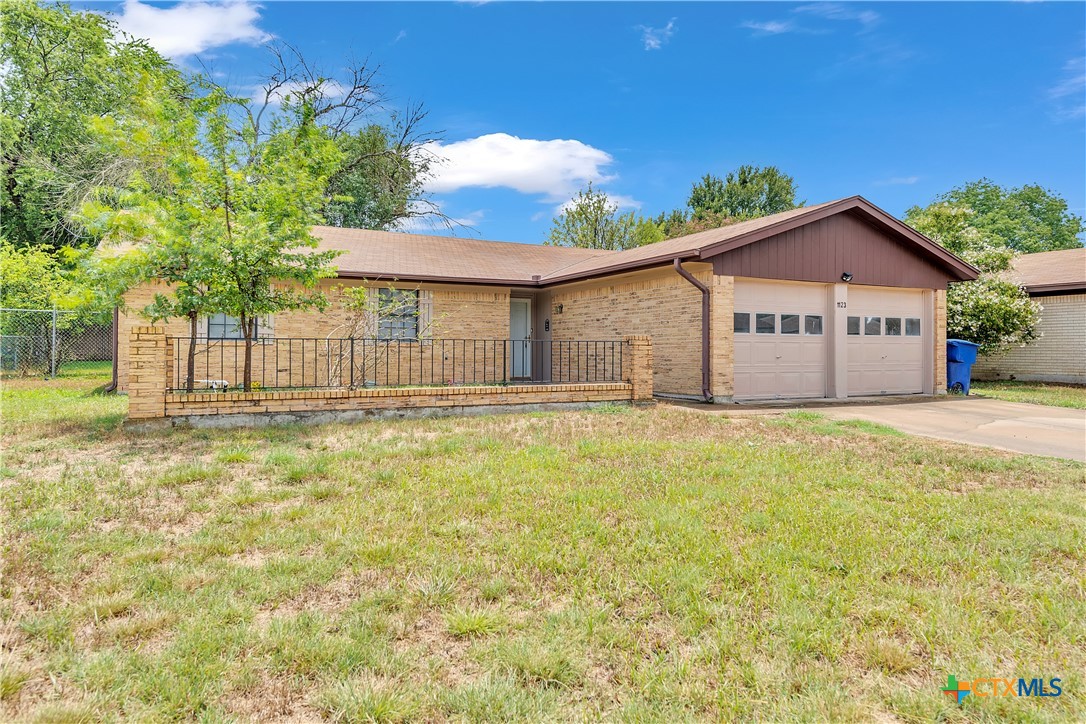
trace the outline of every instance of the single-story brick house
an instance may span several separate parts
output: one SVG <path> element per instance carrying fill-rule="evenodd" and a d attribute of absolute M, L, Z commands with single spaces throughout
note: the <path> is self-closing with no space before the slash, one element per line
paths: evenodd
<path fill-rule="evenodd" d="M 1040 337 L 1027 345 L 1013 348 L 1002 353 L 980 358 L 973 369 L 973 377 L 983 380 L 1011 379 L 1086 384 L 1086 247 L 1022 255 L 1016 259 L 1010 275 L 1013 280 L 1024 287 L 1030 296 L 1044 307 L 1038 329 Z"/>
<path fill-rule="evenodd" d="M 342 286 L 389 287 L 427 323 L 427 337 L 438 338 L 518 340 L 557 344 L 564 340 L 613 340 L 628 335 L 651 335 L 653 350 L 653 386 L 657 395 L 726 401 L 783 398 L 811 398 L 942 392 L 945 388 L 945 291 L 949 283 L 975 279 L 977 270 L 865 199 L 855 196 L 619 252 L 567 248 L 328 227 L 314 228 L 322 248 L 341 250 L 337 277 L 322 283 L 333 303 L 325 312 L 285 313 L 265 322 L 261 335 L 278 338 L 333 338 L 345 336 Z M 118 316 L 117 383 L 126 389 L 129 363 L 126 347 L 132 328 L 147 323 L 131 311 Z M 369 330 L 375 337 L 412 338 L 422 325 L 406 319 L 382 319 Z M 522 355 L 512 376 L 544 382 L 547 365 Z M 232 319 L 209 319 L 202 330 L 214 339 L 236 334 Z M 128 293 L 128 308 L 139 309 L 149 301 L 154 288 L 147 284 Z M 182 337 L 189 333 L 183 320 L 167 324 L 167 334 Z"/>

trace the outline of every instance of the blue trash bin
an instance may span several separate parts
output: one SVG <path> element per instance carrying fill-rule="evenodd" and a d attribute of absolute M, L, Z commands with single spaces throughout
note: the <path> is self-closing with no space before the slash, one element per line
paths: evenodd
<path fill-rule="evenodd" d="M 947 339 L 947 384 L 948 390 L 968 395 L 970 387 L 971 367 L 976 362 L 979 345 L 965 340 L 955 339 Z"/>

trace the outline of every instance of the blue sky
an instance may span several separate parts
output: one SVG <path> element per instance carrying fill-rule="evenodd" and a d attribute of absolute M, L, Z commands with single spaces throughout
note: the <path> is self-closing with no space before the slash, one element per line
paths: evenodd
<path fill-rule="evenodd" d="M 378 64 L 393 107 L 422 100 L 430 111 L 428 125 L 445 139 L 437 151 L 449 159 L 430 187 L 445 212 L 474 226 L 457 234 L 536 243 L 545 238 L 553 214 L 577 189 L 592 181 L 625 207 L 651 214 L 683 205 L 693 182 L 709 171 L 721 175 L 741 164 L 776 165 L 796 177 L 801 197 L 810 204 L 859 193 L 896 215 L 966 181 L 985 176 L 1007 186 L 1037 182 L 1062 194 L 1077 214 L 1086 212 L 1086 3 L 726 3 L 304 3 L 300 2 L 151 4 L 134 1 L 89 6 L 116 13 L 125 28 L 144 37 L 188 68 L 205 62 L 240 90 L 257 84 L 268 59 L 259 44 L 273 38 L 289 42 L 330 71 L 352 54 Z"/>

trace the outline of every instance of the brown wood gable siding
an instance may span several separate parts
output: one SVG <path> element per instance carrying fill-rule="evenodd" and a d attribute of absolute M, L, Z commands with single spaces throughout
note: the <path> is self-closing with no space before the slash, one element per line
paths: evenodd
<path fill-rule="evenodd" d="M 851 213 L 841 213 L 794 229 L 713 257 L 714 273 L 718 275 L 831 283 L 841 281 L 842 272 L 853 273 L 852 284 L 939 289 L 946 289 L 948 280 L 947 273 L 911 250 L 904 243 L 877 229 Z"/>

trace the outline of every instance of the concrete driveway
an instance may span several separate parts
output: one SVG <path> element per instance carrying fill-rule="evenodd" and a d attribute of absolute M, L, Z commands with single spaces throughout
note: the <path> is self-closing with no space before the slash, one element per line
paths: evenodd
<path fill-rule="evenodd" d="M 973 397 L 927 402 L 873 405 L 846 405 L 821 407 L 811 410 L 836 420 L 865 420 L 887 425 L 905 433 L 1037 455 L 1086 461 L 1086 411 Z"/>

